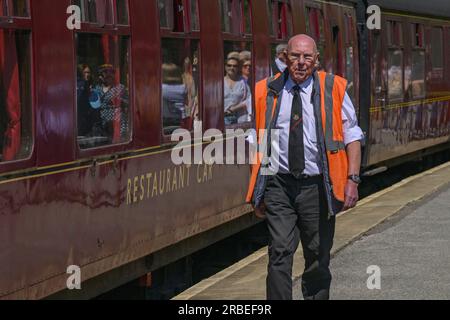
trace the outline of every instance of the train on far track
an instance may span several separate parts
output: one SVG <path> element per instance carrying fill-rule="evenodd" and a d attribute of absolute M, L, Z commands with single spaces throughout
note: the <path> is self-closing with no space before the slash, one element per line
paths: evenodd
<path fill-rule="evenodd" d="M 253 91 L 256 82 L 271 75 L 277 50 L 293 35 L 306 32 L 316 40 L 320 54 L 320 68 L 346 78 L 349 83 L 348 91 L 357 110 L 360 124 L 366 135 L 362 168 L 366 175 L 372 175 L 408 160 L 450 148 L 450 2 L 435 0 L 338 0 L 334 1 L 298 0 L 0 0 L 0 299 L 91 298 L 140 277 L 256 223 L 245 199 L 250 173 L 250 165 L 174 165 L 171 159 L 171 133 L 180 128 L 191 130 L 201 124 L 201 130 L 249 129 L 253 127 L 254 102 Z M 70 265 L 79 267 L 82 290 L 67 290 Z M 381 8 L 381 28 L 370 30 L 367 25 L 372 4 Z M 233 103 L 245 104 L 242 114 L 232 117 L 224 110 Z M 243 80 L 230 85 L 226 76 L 238 72 Z M 80 24 L 70 18 L 79 14 Z"/>

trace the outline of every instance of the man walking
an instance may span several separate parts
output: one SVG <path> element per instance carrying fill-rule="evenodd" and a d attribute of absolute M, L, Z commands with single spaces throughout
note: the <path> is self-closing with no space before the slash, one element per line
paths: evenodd
<path fill-rule="evenodd" d="M 258 212 L 265 209 L 270 236 L 267 287 L 267 298 L 271 300 L 292 299 L 292 271 L 293 257 L 301 241 L 305 260 L 305 268 L 302 278 L 302 291 L 305 299 L 329 299 L 329 292 L 331 281 L 329 266 L 335 227 L 335 214 L 355 206 L 358 200 L 358 190 L 361 155 L 361 142 L 365 138 L 357 123 L 357 119 L 353 105 L 346 91 L 347 81 L 343 78 L 315 70 L 319 56 L 314 40 L 307 35 L 296 35 L 289 41 L 287 56 L 287 68 L 285 72 L 259 82 L 256 86 L 256 130 L 266 129 L 269 134 L 258 138 L 259 143 L 268 145 L 268 161 L 263 161 L 253 166 L 247 201 L 252 202 Z M 272 129 L 279 129 L 279 139 L 268 144 L 264 139 L 270 140 Z M 263 171 L 269 171 L 271 175 L 266 175 Z"/>

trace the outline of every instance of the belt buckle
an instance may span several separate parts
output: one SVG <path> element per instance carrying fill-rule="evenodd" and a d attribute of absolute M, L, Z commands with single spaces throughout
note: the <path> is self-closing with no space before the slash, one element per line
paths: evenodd
<path fill-rule="evenodd" d="M 310 178 L 310 176 L 305 174 L 296 172 L 293 172 L 291 173 L 295 179 L 300 180 L 306 180 Z"/>

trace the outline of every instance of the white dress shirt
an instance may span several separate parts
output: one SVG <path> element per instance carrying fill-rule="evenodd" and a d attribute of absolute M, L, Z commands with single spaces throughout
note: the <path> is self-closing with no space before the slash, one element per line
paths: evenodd
<path fill-rule="evenodd" d="M 296 85 L 290 76 L 282 92 L 280 110 L 275 129 L 279 129 L 279 140 L 273 138 L 272 145 L 272 151 L 270 161 L 270 169 L 275 173 L 289 173 L 289 137 L 290 127 L 291 109 L 294 96 L 292 88 Z M 314 80 L 312 76 L 300 85 L 300 95 L 302 100 L 303 108 L 304 141 L 305 153 L 305 169 L 302 174 L 311 175 L 317 175 L 322 173 L 319 167 L 320 158 L 318 150 L 314 110 L 311 100 L 311 95 L 313 90 Z M 357 122 L 357 118 L 353 104 L 346 92 L 342 109 L 342 114 L 344 137 L 344 142 L 346 146 L 352 142 L 364 140 L 364 135 Z"/>

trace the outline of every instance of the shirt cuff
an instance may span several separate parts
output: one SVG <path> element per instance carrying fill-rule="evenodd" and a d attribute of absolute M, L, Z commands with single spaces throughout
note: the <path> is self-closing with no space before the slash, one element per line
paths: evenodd
<path fill-rule="evenodd" d="M 344 133 L 344 142 L 346 146 L 356 141 L 360 141 L 363 146 L 365 143 L 365 138 L 364 134 L 361 129 L 357 126 L 355 126 L 355 127 L 347 129 Z"/>

